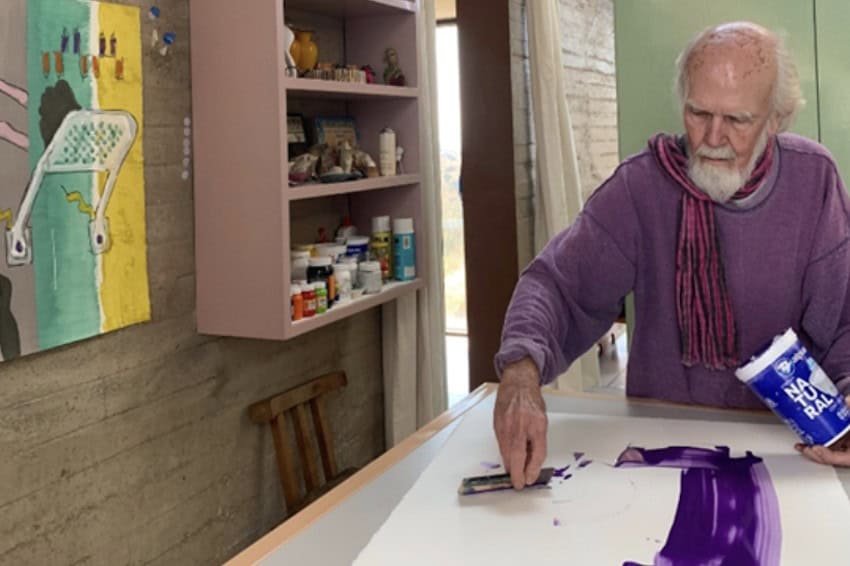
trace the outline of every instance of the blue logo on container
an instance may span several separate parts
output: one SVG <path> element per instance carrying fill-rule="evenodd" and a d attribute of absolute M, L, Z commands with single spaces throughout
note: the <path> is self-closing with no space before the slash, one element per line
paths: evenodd
<path fill-rule="evenodd" d="M 788 359 L 784 358 L 776 362 L 773 367 L 779 375 L 785 378 L 791 377 L 794 373 L 794 363 Z"/>

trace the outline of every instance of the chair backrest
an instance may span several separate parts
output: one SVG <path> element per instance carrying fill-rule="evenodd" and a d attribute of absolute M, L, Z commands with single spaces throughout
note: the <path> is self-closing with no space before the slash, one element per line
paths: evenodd
<path fill-rule="evenodd" d="M 324 375 L 299 386 L 253 404 L 249 408 L 249 415 L 252 421 L 259 424 L 269 423 L 272 429 L 281 483 L 288 513 L 293 514 L 310 495 L 335 478 L 339 473 L 334 452 L 331 432 L 325 413 L 323 395 L 347 385 L 345 372 L 340 371 Z M 296 445 L 298 449 L 306 493 L 301 493 L 299 477 L 296 471 L 295 456 L 292 452 L 286 413 L 291 413 Z M 312 415 L 315 443 L 310 432 L 309 415 Z M 324 478 L 320 477 L 317 460 L 321 460 Z"/>

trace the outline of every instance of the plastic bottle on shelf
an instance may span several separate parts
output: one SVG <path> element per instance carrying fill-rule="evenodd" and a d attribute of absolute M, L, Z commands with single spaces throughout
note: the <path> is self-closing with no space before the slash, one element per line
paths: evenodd
<path fill-rule="evenodd" d="M 348 238 L 356 235 L 358 229 L 351 222 L 350 216 L 346 215 L 342 217 L 342 221 L 336 232 L 336 241 L 339 243 L 345 244 Z"/>
<path fill-rule="evenodd" d="M 324 314 L 329 308 L 328 291 L 324 281 L 318 281 L 314 283 L 316 299 L 316 314 Z"/>
<path fill-rule="evenodd" d="M 310 318 L 316 314 L 317 304 L 316 299 L 317 299 L 315 291 L 314 284 L 311 283 L 307 283 L 301 286 L 303 303 L 303 314 L 304 318 Z"/>
<path fill-rule="evenodd" d="M 290 287 L 291 303 L 291 320 L 296 321 L 303 319 L 304 312 L 303 307 L 303 302 L 302 291 L 300 286 L 292 284 Z"/>

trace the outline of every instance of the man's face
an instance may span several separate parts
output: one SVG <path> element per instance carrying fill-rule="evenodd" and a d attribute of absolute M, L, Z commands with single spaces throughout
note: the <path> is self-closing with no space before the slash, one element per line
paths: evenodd
<path fill-rule="evenodd" d="M 744 45 L 734 42 L 707 45 L 694 51 L 689 64 L 690 76 L 689 95 L 685 104 L 683 117 L 690 155 L 689 172 L 693 180 L 715 200 L 724 202 L 746 182 L 770 135 L 776 134 L 776 119 L 772 116 L 771 95 L 776 73 L 772 58 L 764 55 L 765 50 L 757 45 Z"/>

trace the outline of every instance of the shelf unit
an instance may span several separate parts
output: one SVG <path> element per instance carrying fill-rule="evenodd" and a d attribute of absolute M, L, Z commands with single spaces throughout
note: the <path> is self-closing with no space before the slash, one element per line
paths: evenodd
<path fill-rule="evenodd" d="M 324 314 L 296 322 L 290 321 L 290 249 L 293 244 L 313 241 L 320 226 L 333 233 L 343 213 L 349 215 L 361 234 L 369 234 L 372 216 L 412 217 L 417 231 L 417 273 L 423 273 L 429 253 L 422 244 L 422 191 L 419 170 L 419 100 L 417 56 L 416 0 L 258 0 L 236 3 L 229 0 L 190 0 L 193 101 L 194 177 L 198 329 L 200 333 L 267 339 L 284 340 L 306 333 L 421 288 L 423 280 L 388 283 L 381 293 L 361 297 L 346 304 L 336 304 Z M 290 187 L 288 181 L 286 116 L 290 111 L 309 117 L 353 115 L 358 127 L 360 147 L 378 160 L 378 132 L 387 125 L 396 131 L 398 144 L 405 148 L 405 174 L 329 184 L 316 183 Z M 331 62 L 369 64 L 381 77 L 385 48 L 396 48 L 409 86 L 349 83 L 290 77 L 284 72 L 283 21 L 301 26 L 316 27 L 321 62 L 324 43 L 341 46 L 341 61 L 329 47 Z"/>

